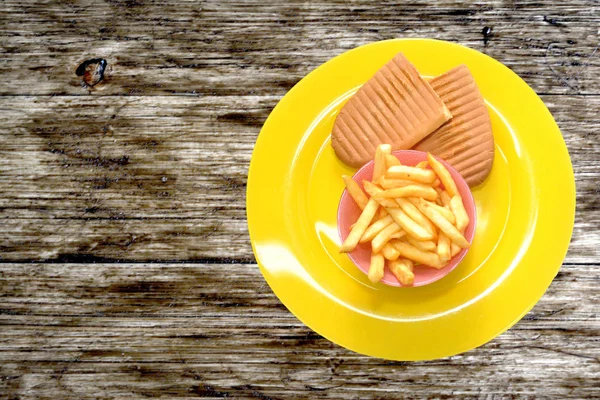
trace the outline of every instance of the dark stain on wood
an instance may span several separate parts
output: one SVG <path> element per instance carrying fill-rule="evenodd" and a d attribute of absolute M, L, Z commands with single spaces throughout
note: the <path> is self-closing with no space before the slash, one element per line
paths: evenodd
<path fill-rule="evenodd" d="M 93 87 L 102 81 L 104 77 L 105 70 L 107 65 L 107 61 L 102 58 L 95 58 L 84 61 L 80 64 L 75 71 L 76 75 L 82 77 L 83 84 L 87 87 Z"/>
<path fill-rule="evenodd" d="M 546 22 L 551 25 L 556 26 L 562 26 L 563 24 L 558 21 L 558 20 L 554 18 L 550 18 L 545 15 L 543 17 L 543 21 Z"/>
<path fill-rule="evenodd" d="M 492 35 L 492 28 L 487 26 L 485 26 L 482 30 L 483 40 L 484 46 L 487 46 L 490 39 Z"/>
<path fill-rule="evenodd" d="M 196 385 L 192 386 L 191 391 L 193 393 L 200 397 L 223 398 L 231 397 L 228 392 L 222 391 L 216 389 L 211 386 L 202 384 L 204 385 Z"/>
<path fill-rule="evenodd" d="M 229 113 L 217 116 L 217 121 L 227 123 L 241 124 L 242 125 L 257 128 L 261 128 L 267 116 L 263 114 L 255 114 L 240 112 L 235 112 L 233 113 Z"/>

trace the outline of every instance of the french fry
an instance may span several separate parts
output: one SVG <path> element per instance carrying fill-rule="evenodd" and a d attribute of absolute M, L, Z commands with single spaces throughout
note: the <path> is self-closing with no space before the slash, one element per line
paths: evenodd
<path fill-rule="evenodd" d="M 401 227 L 396 224 L 392 223 L 382 230 L 372 239 L 371 243 L 373 252 L 376 253 L 380 252 L 383 247 L 390 241 L 392 235 L 401 231 Z"/>
<path fill-rule="evenodd" d="M 384 175 L 387 169 L 386 166 L 386 155 L 391 154 L 391 145 L 387 144 L 382 144 L 377 147 L 374 160 L 374 166 L 373 173 L 372 182 L 377 183 L 379 182 L 380 177 Z"/>
<path fill-rule="evenodd" d="M 433 239 L 433 235 L 421 226 L 408 216 L 405 212 L 400 209 L 386 209 L 390 215 L 394 220 L 405 232 L 419 240 L 428 240 Z"/>
<path fill-rule="evenodd" d="M 407 243 L 400 241 L 394 241 L 393 243 L 395 247 L 399 250 L 402 257 L 407 258 L 413 261 L 432 267 L 439 269 L 443 267 L 443 265 L 437 254 L 432 252 L 427 252 L 420 250 L 413 246 Z"/>
<path fill-rule="evenodd" d="M 440 233 L 438 239 L 437 249 L 437 253 L 442 263 L 445 263 L 449 261 L 451 257 L 451 242 L 449 238 L 444 233 Z"/>
<path fill-rule="evenodd" d="M 379 253 L 373 253 L 371 256 L 371 261 L 369 270 L 368 275 L 369 280 L 374 283 L 379 282 L 382 278 L 384 274 L 384 270 L 385 260 L 383 255 Z"/>
<path fill-rule="evenodd" d="M 349 176 L 343 175 L 342 177 L 347 190 L 350 195 L 355 202 L 362 211 L 368 202 L 368 198 L 360 187 L 360 185 Z"/>
<path fill-rule="evenodd" d="M 452 224 L 455 225 L 456 219 L 455 221 L 455 216 L 452 211 L 445 208 L 437 204 L 430 202 L 427 203 L 437 211 Z"/>
<path fill-rule="evenodd" d="M 395 233 L 390 236 L 391 239 L 399 239 L 405 236 L 406 236 L 406 232 L 402 230 L 402 231 Z"/>
<path fill-rule="evenodd" d="M 416 168 L 426 169 L 428 165 L 428 162 L 426 161 L 422 161 L 415 165 Z"/>
<path fill-rule="evenodd" d="M 420 241 L 410 236 L 407 236 L 406 239 L 407 242 L 417 248 L 423 251 L 436 251 L 437 247 L 436 243 L 430 240 L 431 241 Z"/>
<path fill-rule="evenodd" d="M 382 176 L 379 182 L 382 188 L 385 189 L 389 189 L 407 186 L 416 184 L 415 183 L 415 181 L 408 180 L 404 179 L 389 179 L 384 176 Z"/>
<path fill-rule="evenodd" d="M 399 166 L 393 166 L 389 168 L 386 173 L 386 177 L 392 179 L 409 179 L 415 181 L 427 183 L 432 183 L 435 179 L 435 173 L 431 170 L 401 165 Z"/>
<path fill-rule="evenodd" d="M 389 242 L 383 246 L 381 252 L 386 260 L 394 261 L 397 260 L 400 255 L 400 253 L 396 248 L 394 245 Z"/>
<path fill-rule="evenodd" d="M 397 198 L 396 202 L 405 213 L 422 227 L 432 234 L 434 240 L 437 239 L 437 231 L 435 227 L 431 221 L 427 217 L 421 213 L 418 209 L 411 201 L 416 199 L 412 198 L 405 199 L 403 198 Z"/>
<path fill-rule="evenodd" d="M 409 267 L 401 258 L 400 260 L 389 262 L 389 268 L 390 270 L 402 285 L 408 286 L 414 284 L 414 274 L 411 267 Z"/>
<path fill-rule="evenodd" d="M 364 233 L 358 243 L 364 243 L 370 241 L 380 232 L 389 225 L 395 223 L 391 216 L 387 215 L 388 216 L 378 219 L 369 226 Z"/>
<path fill-rule="evenodd" d="M 431 184 L 432 187 L 436 188 L 440 186 L 441 184 L 441 182 L 437 177 Z"/>
<path fill-rule="evenodd" d="M 438 191 L 439 198 L 440 198 L 444 207 L 449 206 L 451 198 L 445 190 L 440 190 L 442 189 L 438 188 L 435 190 Z"/>
<path fill-rule="evenodd" d="M 453 257 L 457 254 L 462 250 L 459 246 L 454 243 L 452 243 L 451 246 L 451 257 Z"/>
<path fill-rule="evenodd" d="M 451 197 L 452 197 L 458 194 L 458 191 L 456 185 L 449 172 L 442 164 L 442 163 L 435 158 L 430 152 L 427 156 L 428 158 L 429 164 L 435 172 L 441 181 L 445 189 Z"/>
<path fill-rule="evenodd" d="M 420 197 L 429 200 L 435 201 L 438 195 L 436 191 L 432 187 L 423 185 L 417 185 L 413 185 L 385 190 L 372 196 L 377 200 L 382 199 L 390 198 L 407 197 Z"/>
<path fill-rule="evenodd" d="M 455 216 L 456 224 L 455 224 L 457 229 L 462 232 L 468 225 L 470 221 L 464 206 L 462 199 L 458 196 L 453 196 L 450 201 L 450 208 L 454 216 Z"/>
<path fill-rule="evenodd" d="M 390 208 L 398 208 L 397 203 L 392 200 L 383 198 L 377 199 L 376 196 L 384 192 L 380 187 L 372 183 L 365 180 L 363 183 L 365 190 L 369 195 L 380 203 L 383 207 Z"/>
<path fill-rule="evenodd" d="M 395 156 L 391 154 L 386 154 L 385 158 L 386 162 L 386 171 L 389 167 L 394 166 L 402 165 L 399 159 Z"/>
<path fill-rule="evenodd" d="M 378 212 L 377 215 L 377 219 L 379 219 L 383 218 L 388 215 L 387 211 L 382 207 L 380 207 Z"/>
<path fill-rule="evenodd" d="M 358 244 L 360 239 L 368 227 L 379 207 L 379 204 L 375 200 L 371 198 L 368 202 L 353 228 L 350 232 L 348 236 L 340 248 L 340 252 L 343 253 L 351 252 Z"/>
<path fill-rule="evenodd" d="M 419 199 L 418 206 L 419 210 L 424 214 L 444 233 L 454 242 L 462 248 L 469 247 L 469 243 L 456 227 L 453 225 L 446 219 L 428 203 L 424 199 Z"/>

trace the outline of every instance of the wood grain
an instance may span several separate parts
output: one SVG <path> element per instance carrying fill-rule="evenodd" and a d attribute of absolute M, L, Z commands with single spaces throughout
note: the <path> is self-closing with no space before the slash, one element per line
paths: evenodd
<path fill-rule="evenodd" d="M 489 2 L 431 1 L 180 1 L 169 4 L 152 0 L 47 0 L 35 2 L 5 0 L 0 11 L 0 359 L 0 399 L 146 398 L 415 398 L 600 398 L 600 289 L 600 208 L 597 189 L 600 178 L 600 39 L 600 6 L 597 1 L 493 1 Z M 492 56 L 518 73 L 545 101 L 561 129 L 572 158 L 577 187 L 577 214 L 572 242 L 564 265 L 544 297 L 523 320 L 488 344 L 459 356 L 427 362 L 391 362 L 355 354 L 320 337 L 292 316 L 270 290 L 255 264 L 248 238 L 245 211 L 246 172 L 260 127 L 279 99 L 306 74 L 335 55 L 362 44 L 398 37 L 429 37 L 461 43 Z M 107 63 L 100 75 L 97 58 Z M 84 74 L 82 63 L 95 60 Z"/>
<path fill-rule="evenodd" d="M 202 396 L 212 397 L 307 398 L 340 398 L 411 397 L 418 393 L 431 397 L 512 395 L 517 396 L 555 396 L 563 398 L 600 397 L 600 345 L 597 339 L 600 328 L 597 307 L 600 297 L 597 277 L 589 276 L 589 265 L 566 265 L 539 304 L 520 322 L 508 332 L 480 348 L 455 357 L 427 362 L 389 362 L 356 354 L 335 345 L 306 328 L 287 311 L 272 293 L 255 265 L 189 264 L 1 264 L 0 269 L 0 323 L 4 326 L 0 333 L 0 390 L 51 396 L 81 397 L 92 393 L 98 397 L 164 395 L 171 397 Z M 228 277 L 225 291 L 223 275 Z"/>
<path fill-rule="evenodd" d="M 48 3 L 42 8 L 11 0 L 4 2 L 5 22 L 0 37 L 4 50 L 4 59 L 0 66 L 3 83 L 0 94 L 87 94 L 74 72 L 80 63 L 90 58 L 102 57 L 108 61 L 107 79 L 93 89 L 94 94 L 148 95 L 163 94 L 239 95 L 266 94 L 282 95 L 307 73 L 333 56 L 362 44 L 399 37 L 423 37 L 456 41 L 484 52 L 506 64 L 526 80 L 539 93 L 600 94 L 600 84 L 594 71 L 600 64 L 597 27 L 600 23 L 598 3 L 591 1 L 548 2 L 512 1 L 482 3 L 427 1 L 373 3 L 366 1 L 305 2 L 293 1 L 277 4 L 254 1 L 230 1 L 225 3 L 209 1 L 180 1 L 171 5 L 150 1 L 91 1 Z M 484 37 L 482 30 L 487 27 L 492 31 Z"/>

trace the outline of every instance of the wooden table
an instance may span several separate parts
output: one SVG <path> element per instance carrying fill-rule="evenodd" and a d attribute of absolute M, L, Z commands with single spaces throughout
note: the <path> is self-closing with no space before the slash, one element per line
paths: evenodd
<path fill-rule="evenodd" d="M 179 1 L 171 3 L 137 0 L 31 2 L 4 0 L 0 16 L 0 324 L 0 394 L 1 398 L 167 397 L 257 398 L 506 397 L 600 398 L 600 198 L 597 191 L 600 178 L 600 6 L 597 1 L 541 2 L 501 1 L 475 4 L 454 2 L 286 1 L 282 3 L 245 1 Z M 248 237 L 245 210 L 246 172 L 260 127 L 279 99 L 308 72 L 332 57 L 358 45 L 396 37 L 427 37 L 459 42 L 490 55 L 513 69 L 541 96 L 559 124 L 572 157 L 577 187 L 577 217 L 571 246 L 561 270 L 540 303 L 512 329 L 478 349 L 446 359 L 427 362 L 391 362 L 359 355 L 326 341 L 297 320 L 274 296 L 257 268 Z M 97 74 L 78 76 L 75 71 L 88 59 Z M 106 62 L 101 81 L 101 60 Z"/>

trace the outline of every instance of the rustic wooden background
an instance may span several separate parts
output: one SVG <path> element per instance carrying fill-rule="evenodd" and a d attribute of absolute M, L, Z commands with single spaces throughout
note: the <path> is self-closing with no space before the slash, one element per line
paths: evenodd
<path fill-rule="evenodd" d="M 598 193 L 600 173 L 600 2 L 596 1 L 395 2 L 391 1 L 179 1 L 171 3 L 144 0 L 70 1 L 3 1 L 0 12 L 0 397 L 5 398 L 168 397 L 250 398 L 513 397 L 600 398 L 600 199 Z M 256 265 L 248 238 L 245 211 L 246 173 L 259 128 L 279 99 L 308 72 L 335 55 L 362 44 L 397 37 L 427 37 L 459 42 L 497 58 L 525 79 L 548 105 L 563 133 L 573 161 L 578 192 L 576 224 L 571 246 L 561 271 L 539 304 L 511 330 L 480 348 L 461 355 L 430 362 L 390 362 L 354 354 L 318 336 L 292 316 L 268 288 Z M 107 61 L 102 81 L 98 59 L 88 67 L 98 74 L 75 74 L 81 63 L 95 58 Z"/>

